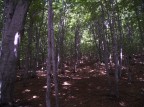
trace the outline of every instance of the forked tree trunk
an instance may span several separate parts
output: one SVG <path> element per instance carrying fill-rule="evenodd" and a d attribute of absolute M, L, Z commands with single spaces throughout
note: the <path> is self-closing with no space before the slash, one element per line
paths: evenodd
<path fill-rule="evenodd" d="M 21 36 L 21 32 L 23 31 L 25 18 L 26 18 L 26 14 L 29 6 L 30 0 L 19 0 L 16 4 L 14 0 L 5 0 L 5 21 L 3 31 L 2 47 L 1 52 L 2 53 L 0 57 L 0 80 L 1 96 L 0 100 L 1 104 L 3 103 L 7 103 L 7 104 L 13 101 L 14 86 L 16 74 L 16 65 L 18 49 L 20 36 Z"/>

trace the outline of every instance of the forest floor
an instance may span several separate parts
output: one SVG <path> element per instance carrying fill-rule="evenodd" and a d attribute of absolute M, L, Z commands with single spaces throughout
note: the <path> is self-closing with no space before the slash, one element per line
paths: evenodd
<path fill-rule="evenodd" d="M 72 67 L 70 66 L 65 66 L 65 74 L 63 74 L 59 75 L 59 101 L 60 107 L 144 107 L 144 65 L 139 63 L 134 64 L 131 66 L 132 72 L 132 82 L 130 83 L 128 82 L 126 70 L 123 70 L 123 74 L 122 77 L 119 82 L 119 98 L 116 98 L 108 93 L 110 93 L 109 91 L 107 78 L 106 74 L 104 70 L 104 65 L 102 64 L 93 63 L 89 62 L 83 62 L 78 68 L 76 73 L 72 73 L 70 69 Z M 42 71 L 37 71 L 37 76 L 38 77 L 29 79 L 25 85 L 24 87 L 23 85 L 23 81 L 18 79 L 16 83 L 15 98 L 16 104 L 17 102 L 18 107 L 45 107 L 45 103 L 46 81 L 46 72 Z M 52 83 L 52 91 L 51 100 L 53 107 L 55 102 L 54 99 L 54 86 Z M 112 75 L 111 78 L 114 82 L 114 78 Z"/>

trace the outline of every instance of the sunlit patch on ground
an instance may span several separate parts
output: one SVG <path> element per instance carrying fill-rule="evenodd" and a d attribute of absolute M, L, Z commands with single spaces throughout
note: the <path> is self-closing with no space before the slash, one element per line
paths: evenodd
<path fill-rule="evenodd" d="M 59 91 L 60 103 L 60 107 L 144 107 L 143 105 L 144 105 L 142 98 L 144 92 L 144 88 L 142 84 L 144 79 L 143 77 L 143 73 L 141 72 L 136 72 L 133 78 L 134 78 L 133 83 L 129 85 L 128 82 L 126 71 L 124 71 L 125 74 L 120 81 L 119 85 L 120 93 L 120 99 L 122 98 L 122 100 L 116 100 L 115 98 L 111 98 L 106 96 L 110 91 L 108 85 L 108 83 L 104 64 L 96 64 L 92 65 L 85 65 L 81 67 L 78 67 L 77 71 L 76 73 L 72 73 L 72 71 L 69 66 L 65 66 L 67 67 L 65 74 L 59 74 Z M 22 85 L 22 81 L 18 81 L 16 84 L 16 96 L 15 101 L 16 103 L 20 103 L 20 107 L 45 107 L 45 94 L 47 86 L 46 85 L 46 72 L 42 71 L 37 71 L 38 76 L 37 78 L 29 79 L 28 82 L 24 88 Z M 52 77 L 51 90 L 52 88 L 51 93 L 52 106 L 54 106 L 55 93 L 54 90 L 53 78 Z M 136 68 L 135 66 L 135 71 L 139 71 L 137 70 L 141 68 L 140 67 Z M 140 73 L 139 75 L 136 73 Z M 83 61 L 82 64 L 84 64 Z"/>
<path fill-rule="evenodd" d="M 40 97 L 36 95 L 33 95 L 32 97 L 27 100 L 30 101 L 34 99 L 38 99 Z"/>
<path fill-rule="evenodd" d="M 83 79 L 80 77 L 74 77 L 71 79 L 78 80 Z"/>
<path fill-rule="evenodd" d="M 106 75 L 106 71 L 102 70 L 100 70 L 100 75 Z"/>
<path fill-rule="evenodd" d="M 38 98 L 40 97 L 35 95 L 31 97 L 34 99 Z"/>
<path fill-rule="evenodd" d="M 21 93 L 27 93 L 31 91 L 30 89 L 26 89 Z"/>
<path fill-rule="evenodd" d="M 126 105 L 127 104 L 123 101 L 120 101 L 119 104 L 120 106 L 125 107 Z"/>
<path fill-rule="evenodd" d="M 66 81 L 65 82 L 64 81 L 62 85 L 65 86 L 70 86 L 72 84 L 70 82 Z"/>
<path fill-rule="evenodd" d="M 144 82 L 144 78 L 141 77 L 136 79 L 140 80 L 138 81 Z"/>

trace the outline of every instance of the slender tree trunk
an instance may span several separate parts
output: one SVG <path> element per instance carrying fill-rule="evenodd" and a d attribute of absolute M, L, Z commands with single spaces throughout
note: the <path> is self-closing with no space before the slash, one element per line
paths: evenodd
<path fill-rule="evenodd" d="M 11 0 L 5 0 L 5 20 L 3 32 L 2 49 L 1 51 L 2 53 L 0 57 L 0 81 L 1 87 L 0 85 L 1 91 L 1 96 L 0 100 L 1 104 L 3 103 L 7 103 L 7 104 L 13 101 L 14 87 L 15 80 L 16 74 L 16 64 L 19 45 L 19 39 L 23 30 L 25 18 L 26 16 L 27 10 L 29 6 L 30 1 L 28 0 L 22 1 L 24 0 L 19 0 L 15 5 L 15 2 Z"/>
<path fill-rule="evenodd" d="M 50 95 L 51 93 L 51 76 L 50 78 L 51 74 L 51 69 L 52 71 L 51 66 L 51 53 L 52 55 L 51 48 L 51 34 L 52 30 L 51 26 L 52 20 L 52 0 L 49 0 L 48 13 L 48 49 L 47 64 L 47 83 L 46 98 L 46 107 L 51 107 Z"/>
<path fill-rule="evenodd" d="M 127 31 L 128 29 L 127 33 L 128 31 L 127 38 L 127 50 L 128 48 L 126 60 L 127 60 L 127 66 L 128 70 L 127 68 L 128 76 L 128 82 L 131 83 L 132 79 L 132 78 L 131 75 L 132 77 L 131 70 L 131 64 L 132 54 L 131 50 L 132 48 L 131 44 L 133 44 L 133 43 L 132 39 L 133 41 L 132 37 L 132 33 L 133 35 L 132 30 L 132 26 L 130 26 L 130 23 L 127 23 Z"/>
<path fill-rule="evenodd" d="M 123 36 L 121 24 L 121 18 L 120 20 L 118 15 L 118 22 L 119 36 L 119 42 L 120 40 L 119 45 L 119 76 L 121 79 L 122 71 L 122 67 L 123 53 Z"/>
<path fill-rule="evenodd" d="M 51 39 L 51 44 L 52 48 L 51 46 L 52 55 L 51 58 L 52 56 L 52 60 L 53 74 L 54 79 L 53 77 L 54 80 L 55 90 L 55 95 L 56 107 L 59 107 L 58 94 L 58 76 L 56 67 L 56 63 L 55 60 L 56 62 L 55 57 L 55 51 L 54 38 L 54 31 L 53 27 L 54 29 L 53 24 L 52 22 L 52 26 Z M 52 21 L 53 23 L 53 20 Z"/>
<path fill-rule="evenodd" d="M 138 24 L 140 37 L 141 39 L 142 47 L 144 47 L 144 34 L 142 30 L 142 26 L 140 21 L 139 14 L 137 8 L 136 2 L 137 1 L 133 0 L 135 9 L 135 12 Z M 141 50 L 144 51 L 144 48 Z"/>
<path fill-rule="evenodd" d="M 32 17 L 30 17 L 30 21 L 29 25 L 28 32 L 27 31 L 28 35 L 27 46 L 25 48 L 26 52 L 25 53 L 25 69 L 23 77 L 24 79 L 23 83 L 25 83 L 22 85 L 25 85 L 27 80 L 28 77 L 29 79 L 29 71 L 31 71 L 32 65 L 32 47 L 31 49 L 32 41 L 32 37 L 33 33 L 32 35 L 33 31 L 32 32 L 33 28 L 33 22 Z"/>
<path fill-rule="evenodd" d="M 81 38 L 79 26 L 78 24 L 75 30 L 75 58 L 74 71 L 75 73 L 77 71 L 77 67 L 79 63 L 80 53 L 80 42 Z"/>
<path fill-rule="evenodd" d="M 103 51 L 102 46 L 102 42 L 101 33 L 101 29 L 99 25 L 99 24 L 98 20 L 96 23 L 95 21 L 95 26 L 96 26 L 98 33 L 97 31 L 98 35 L 98 39 L 99 37 L 98 42 L 98 49 L 100 62 L 104 61 L 103 60 L 102 49 Z"/>
<path fill-rule="evenodd" d="M 104 24 L 105 19 L 104 16 L 104 9 L 102 4 L 101 3 L 102 13 L 101 17 L 102 23 L 102 30 L 100 31 L 102 34 L 102 38 L 104 50 L 103 54 L 104 58 L 105 66 L 106 71 L 108 80 L 108 83 L 111 91 L 111 86 L 112 86 L 110 78 L 110 77 L 109 73 L 110 75 L 109 68 L 109 64 L 108 66 L 109 62 L 109 56 L 108 45 L 106 39 L 106 34 L 107 36 L 106 29 L 106 28 Z"/>
<path fill-rule="evenodd" d="M 115 11 L 115 7 L 114 2 L 116 1 L 111 0 L 111 4 L 112 12 L 111 10 L 112 17 L 110 18 L 110 14 L 108 14 L 110 19 L 111 19 L 111 21 L 109 21 L 110 26 L 110 30 L 112 38 L 112 43 L 113 47 L 112 45 L 113 49 L 113 53 L 115 68 L 115 83 L 114 90 L 115 92 L 114 93 L 117 98 L 119 97 L 119 91 L 118 84 L 119 80 L 118 73 L 118 65 L 119 67 L 118 58 L 118 48 L 117 41 L 117 37 L 116 26 L 117 28 L 116 23 L 116 18 Z"/>
<path fill-rule="evenodd" d="M 95 46 L 96 46 L 96 52 L 95 52 L 97 56 L 98 54 L 98 57 L 97 57 L 100 62 L 101 58 L 101 56 L 100 58 L 101 54 L 97 41 L 99 38 L 98 38 L 96 33 L 95 30 L 96 30 L 94 24 L 92 24 L 90 30 L 92 34 Z"/>
<path fill-rule="evenodd" d="M 53 77 L 55 88 L 54 87 L 55 91 L 55 95 L 56 107 L 59 107 L 58 94 L 58 78 L 56 68 L 55 51 L 54 38 L 54 34 L 53 19 L 53 11 L 52 4 L 52 0 L 49 0 L 48 13 L 48 51 L 47 66 L 47 84 L 46 99 L 46 105 L 47 107 L 51 107 L 50 100 L 50 94 L 51 84 L 50 86 L 51 82 L 51 80 L 50 76 L 52 72 L 53 74 L 53 75 L 54 79 Z"/>
<path fill-rule="evenodd" d="M 57 58 L 57 61 L 56 59 L 57 62 L 56 61 L 57 68 L 58 71 L 58 67 L 60 63 L 60 68 L 62 73 L 64 73 L 64 41 L 65 35 L 64 24 L 64 20 L 65 22 L 64 17 L 62 13 L 64 12 L 60 12 L 61 14 L 59 25 L 59 34 L 57 38 L 57 56 L 56 54 Z"/>
<path fill-rule="evenodd" d="M 35 52 L 36 56 L 35 54 L 36 60 L 36 71 L 39 66 L 39 41 L 40 37 L 38 27 L 34 28 L 36 29 L 36 41 L 35 45 L 36 53 Z"/>
<path fill-rule="evenodd" d="M 119 62 L 118 71 L 119 76 L 118 74 L 119 78 L 121 78 L 122 71 L 122 67 L 123 53 L 123 37 L 122 24 L 120 15 L 119 11 L 119 7 L 117 5 L 118 11 L 117 10 L 117 15 L 118 23 L 117 21 L 118 25 L 118 33 L 119 37 L 118 35 L 119 39 L 118 37 L 119 42 L 117 43 L 119 43 L 118 46 L 119 54 L 118 52 L 119 56 L 118 58 Z M 115 0 L 116 4 L 118 4 L 118 2 L 119 1 Z"/>
<path fill-rule="evenodd" d="M 37 24 L 36 26 L 36 31 L 37 29 L 36 34 L 36 61 L 37 63 L 36 64 L 39 69 L 40 65 L 42 65 L 42 63 L 47 63 L 42 61 L 44 60 L 41 60 L 41 57 L 44 55 L 40 56 L 40 53 L 44 54 L 43 53 L 45 52 L 41 52 L 41 48 L 40 43 L 41 44 L 40 42 L 41 38 L 40 38 L 43 32 L 42 27 L 43 29 L 44 21 L 44 15 L 45 11 L 45 7 L 44 5 L 42 12 L 42 19 L 39 24 L 39 28 Z M 43 49 L 45 50 L 45 48 L 42 48 Z"/>

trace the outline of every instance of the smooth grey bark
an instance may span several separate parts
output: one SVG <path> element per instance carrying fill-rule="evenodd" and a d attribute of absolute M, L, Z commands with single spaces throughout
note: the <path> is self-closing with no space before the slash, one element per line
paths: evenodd
<path fill-rule="evenodd" d="M 98 42 L 98 49 L 100 62 L 104 61 L 103 60 L 103 50 L 102 45 L 103 47 L 102 42 L 101 31 L 102 27 L 101 29 L 100 26 L 99 21 L 97 21 L 96 20 L 95 25 L 97 29 L 98 39 L 99 37 Z"/>
<path fill-rule="evenodd" d="M 115 7 L 114 3 L 115 1 L 114 0 L 110 0 L 111 2 L 110 7 L 111 5 L 112 11 L 109 11 L 108 14 L 110 29 L 110 30 L 112 38 L 112 42 L 113 56 L 115 67 L 114 66 L 115 70 L 115 74 L 114 72 L 115 76 L 115 80 L 114 89 L 114 93 L 117 98 L 119 97 L 119 93 L 118 82 L 119 84 L 118 69 L 119 64 L 118 61 L 118 48 L 117 39 L 117 35 L 118 35 L 116 31 L 117 26 L 115 25 L 117 25 L 116 20 Z"/>
<path fill-rule="evenodd" d="M 39 66 L 39 41 L 40 37 L 37 25 L 35 28 L 36 32 L 35 33 L 36 38 L 35 45 L 35 65 L 36 63 L 35 68 L 35 72 Z"/>
<path fill-rule="evenodd" d="M 51 69 L 52 71 L 51 66 L 51 53 L 52 55 L 51 50 L 51 34 L 52 30 L 51 26 L 52 16 L 52 0 L 49 0 L 48 13 L 48 45 L 47 52 L 48 50 L 47 61 L 47 82 L 46 97 L 46 107 L 51 107 L 51 102 L 50 98 L 51 90 L 51 76 L 50 78 L 51 74 Z"/>
<path fill-rule="evenodd" d="M 25 50 L 25 69 L 23 75 L 24 73 L 23 77 L 24 81 L 23 82 L 24 84 L 23 85 L 27 84 L 26 83 L 27 78 L 28 80 L 29 75 L 29 71 L 31 71 L 32 65 L 32 47 L 31 49 L 32 42 L 33 30 L 32 32 L 33 28 L 33 20 L 31 16 L 30 19 L 28 30 L 27 32 L 28 36 L 27 45 L 25 48 L 26 52 Z"/>
<path fill-rule="evenodd" d="M 107 33 L 106 29 L 106 25 L 104 25 L 105 21 L 104 23 L 105 19 L 104 14 L 104 8 L 102 4 L 101 5 L 102 10 L 101 8 L 102 15 L 101 16 L 102 23 L 101 27 L 102 25 L 102 30 L 100 32 L 102 33 L 102 37 L 104 52 L 103 53 L 105 65 L 106 73 L 107 73 L 108 83 L 111 91 L 111 84 L 112 86 L 110 78 L 109 65 L 108 66 L 109 62 L 109 55 L 108 46 L 106 38 Z"/>
<path fill-rule="evenodd" d="M 49 3 L 48 8 L 48 51 L 47 66 L 47 83 L 46 98 L 46 105 L 47 107 L 51 107 L 50 100 L 50 96 L 51 90 L 50 92 L 51 88 L 51 80 L 50 76 L 52 72 L 53 74 L 53 79 L 54 83 L 55 95 L 56 107 L 59 107 L 58 90 L 58 78 L 56 68 L 55 52 L 54 39 L 54 34 L 53 19 L 53 13 L 54 15 L 52 5 L 52 0 L 49 0 L 48 5 Z"/>
<path fill-rule="evenodd" d="M 119 11 L 120 12 L 118 5 L 116 8 L 118 9 L 117 14 L 117 20 L 118 18 L 117 23 L 117 25 L 118 29 L 117 27 L 118 33 L 118 41 L 119 39 L 118 45 L 118 49 L 119 53 L 117 54 L 119 54 L 118 61 L 119 59 L 118 73 L 119 78 L 121 78 L 122 72 L 123 56 L 123 36 L 122 23 L 120 15 Z M 116 4 L 119 3 L 117 2 L 119 1 L 115 0 Z"/>
<path fill-rule="evenodd" d="M 95 23 L 94 21 L 90 28 L 90 32 L 92 33 L 93 38 L 96 49 L 96 52 L 94 53 L 98 54 L 98 60 L 101 61 L 101 56 L 102 58 L 101 53 L 101 52 L 98 45 L 100 44 L 96 41 L 100 39 L 98 37 L 99 33 L 98 35 L 96 31 L 97 29 L 96 28 L 98 27 L 95 27 Z"/>
<path fill-rule="evenodd" d="M 123 57 L 123 38 L 122 27 L 121 20 L 118 15 L 118 22 L 119 36 L 119 78 L 121 78 L 122 72 L 122 67 L 123 61 L 122 63 Z"/>
<path fill-rule="evenodd" d="M 14 2 L 14 0 L 5 0 L 5 20 L 3 30 L 2 46 L 0 60 L 0 79 L 1 87 L 0 85 L 1 90 L 1 94 L 0 103 L 10 103 L 13 101 L 14 87 L 15 80 L 16 76 L 16 63 L 18 55 L 16 54 L 18 54 L 19 44 L 19 40 L 24 27 L 24 23 L 26 16 L 26 15 L 30 2 L 29 0 L 19 0 L 18 2 Z"/>
<path fill-rule="evenodd" d="M 59 29 L 59 33 L 57 39 L 57 50 L 56 57 L 57 57 L 56 61 L 57 69 L 56 67 L 57 71 L 60 64 L 61 73 L 64 73 L 64 47 L 65 33 L 65 27 L 64 29 L 65 23 L 64 24 L 65 20 L 65 16 L 64 18 L 65 13 L 62 13 L 66 10 L 63 9 L 63 12 L 61 9 L 60 13 L 61 17 L 60 15 Z"/>
<path fill-rule="evenodd" d="M 80 28 L 79 24 L 78 24 L 75 30 L 75 58 L 74 71 L 75 73 L 77 71 L 77 67 L 79 63 L 80 53 L 80 45 L 81 37 L 80 32 Z"/>
<path fill-rule="evenodd" d="M 43 7 L 43 10 L 42 10 L 42 20 L 40 22 L 39 25 L 36 25 L 36 28 L 35 29 L 36 29 L 36 44 L 35 44 L 36 45 L 36 67 L 39 68 L 41 64 L 46 62 L 42 62 L 42 61 L 40 61 L 41 56 L 40 55 L 41 52 L 40 49 L 41 49 L 40 47 L 42 46 L 40 46 L 40 40 L 41 39 L 40 36 L 43 32 L 42 32 L 42 29 L 44 24 L 44 12 L 45 12 L 45 6 Z M 45 5 L 45 4 L 44 4 Z"/>
<path fill-rule="evenodd" d="M 130 23 L 128 21 L 127 26 L 127 36 L 126 34 L 127 38 L 127 49 L 128 49 L 126 53 L 126 62 L 127 66 L 128 70 L 127 68 L 128 77 L 128 81 L 130 84 L 132 80 L 131 67 L 132 53 L 131 48 L 132 50 L 132 46 L 131 45 L 133 44 L 133 40 L 132 35 L 133 37 L 132 27 Z"/>

